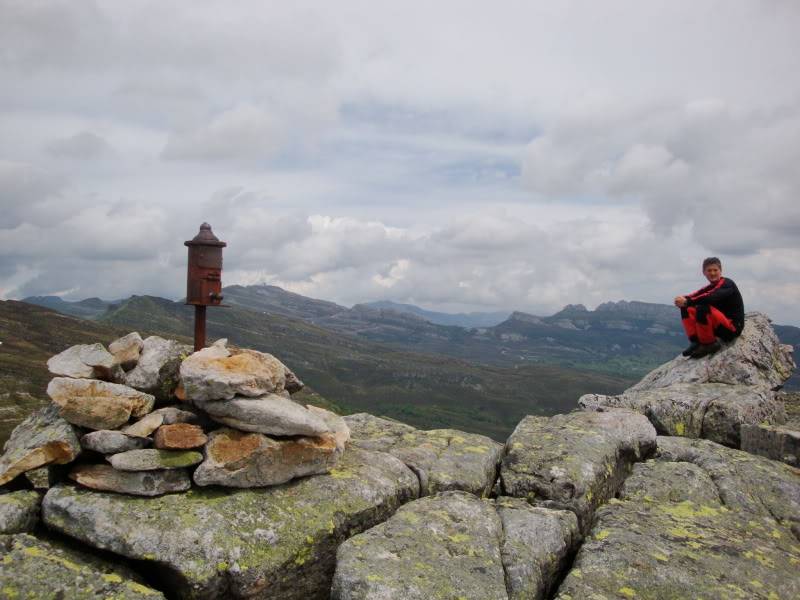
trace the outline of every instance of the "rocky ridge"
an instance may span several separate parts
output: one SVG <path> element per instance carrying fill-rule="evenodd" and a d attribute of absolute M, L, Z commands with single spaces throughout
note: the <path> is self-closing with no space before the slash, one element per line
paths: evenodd
<path fill-rule="evenodd" d="M 19 471 L 0 498 L 0 542 L 12 558 L 0 562 L 0 590 L 20 574 L 51 585 L 34 588 L 41 598 L 59 589 L 69 597 L 92 597 L 91 593 L 74 591 L 75 574 L 47 571 L 63 563 L 46 557 L 56 550 L 25 550 L 47 541 L 47 531 L 63 533 L 81 547 L 102 550 L 135 569 L 111 574 L 100 564 L 96 580 L 178 598 L 562 598 L 791 598 L 800 596 L 800 471 L 787 464 L 734 448 L 731 435 L 719 441 L 720 431 L 739 431 L 742 448 L 752 415 L 783 415 L 783 397 L 775 390 L 794 366 L 779 360 L 785 350 L 771 342 L 769 324 L 759 323 L 718 355 L 674 368 L 684 373 L 682 381 L 662 367 L 631 393 L 671 388 L 677 399 L 650 397 L 646 407 L 584 402 L 585 410 L 549 418 L 525 417 L 503 447 L 484 437 L 453 430 L 424 431 L 364 413 L 341 418 L 312 407 L 305 408 L 328 427 L 328 433 L 287 437 L 270 431 L 234 429 L 222 418 L 250 423 L 259 428 L 286 426 L 260 405 L 275 396 L 288 401 L 290 376 L 269 360 L 234 357 L 248 354 L 220 344 L 196 354 L 214 364 L 189 372 L 193 359 L 189 356 L 185 385 L 181 365 L 175 382 L 182 404 L 148 412 L 157 429 L 140 436 L 116 430 L 90 439 L 94 448 L 117 444 L 120 435 L 134 439 L 134 447 L 115 453 L 157 463 L 156 439 L 183 436 L 158 429 L 178 422 L 198 428 L 206 438 L 201 463 L 181 494 L 169 489 L 149 497 L 122 489 L 108 492 L 69 482 L 57 483 L 41 498 Z M 273 473 L 303 454 L 303 442 L 324 439 L 338 459 L 315 474 L 268 486 L 250 471 Z M 201 407 L 225 402 L 258 404 L 233 416 L 209 413 Z M 228 389 L 219 382 L 229 363 L 247 363 L 246 374 L 232 377 Z M 686 425 L 682 433 L 665 431 L 663 414 L 676 414 Z M 231 479 L 203 486 L 203 464 Z M 124 473 L 105 463 L 95 463 L 82 474 L 86 479 L 104 479 L 91 470 Z M 753 409 L 718 410 L 720 425 L 711 427 L 711 407 L 742 404 Z M 192 472 L 179 460 L 160 470 L 172 474 Z M 692 395 L 712 390 L 714 399 L 705 406 Z M 744 361 L 757 346 L 769 360 Z M 79 462 L 97 456 L 86 441 Z M 687 381 L 690 366 L 706 379 Z M 192 462 L 192 450 L 180 449 L 182 460 Z M 207 384 L 196 373 L 215 373 Z M 132 471 L 141 479 L 157 471 Z M 265 449 L 286 442 L 281 453 Z M 309 416 L 303 427 L 319 425 Z M 83 560 L 56 555 L 83 566 Z M 242 480 L 253 487 L 237 489 Z"/>

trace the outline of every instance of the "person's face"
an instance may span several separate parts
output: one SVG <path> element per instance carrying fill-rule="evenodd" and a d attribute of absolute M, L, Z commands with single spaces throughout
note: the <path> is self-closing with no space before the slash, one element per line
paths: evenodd
<path fill-rule="evenodd" d="M 722 273 L 721 267 L 716 264 L 709 264 L 703 271 L 704 275 L 710 283 L 714 283 L 718 281 L 721 277 Z"/>

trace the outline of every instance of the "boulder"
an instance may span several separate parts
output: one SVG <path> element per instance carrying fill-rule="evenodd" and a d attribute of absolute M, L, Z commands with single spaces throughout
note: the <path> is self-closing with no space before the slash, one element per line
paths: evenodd
<path fill-rule="evenodd" d="M 164 596 L 158 591 L 144 584 L 139 576 L 131 570 L 53 540 L 45 541 L 27 534 L 19 534 L 11 536 L 0 536 L 0 554 L 3 558 L 0 562 L 0 592 L 4 598 L 17 599 L 37 598 L 79 600 L 94 600 L 98 598 L 111 598 L 122 600 L 163 600 Z"/>
<path fill-rule="evenodd" d="M 233 354 L 226 348 L 219 346 L 213 346 L 194 353 L 182 362 L 180 369 L 180 378 L 186 398 L 197 403 L 225 399 L 230 400 L 236 396 L 257 397 L 272 393 L 281 393 L 285 388 L 287 367 L 272 355 L 252 350 L 240 350 Z"/>
<path fill-rule="evenodd" d="M 164 417 L 160 414 L 155 414 L 151 413 L 146 415 L 134 423 L 122 428 L 121 431 L 130 436 L 147 437 L 159 428 L 163 423 Z"/>
<path fill-rule="evenodd" d="M 80 452 L 81 448 L 73 427 L 59 415 L 56 406 L 50 405 L 35 412 L 16 427 L 4 447 L 4 453 L 0 458 L 0 485 L 5 484 L 24 472 L 49 464 L 64 464 L 73 461 Z"/>
<path fill-rule="evenodd" d="M 755 511 L 738 502 L 729 503 L 725 489 L 717 489 L 722 461 L 711 472 L 699 463 L 723 460 L 732 468 L 732 475 L 753 499 L 774 496 L 769 505 L 787 501 L 785 486 L 789 468 L 775 470 L 767 467 L 764 459 L 749 461 L 746 454 L 707 441 L 659 437 L 660 459 L 634 466 L 634 472 L 622 488 L 619 499 L 612 499 L 597 511 L 595 525 L 580 550 L 556 597 L 561 600 L 584 598 L 742 598 L 765 599 L 800 597 L 800 581 L 795 573 L 800 560 L 800 548 L 784 522 L 776 521 L 763 506 Z M 750 486 L 757 481 L 765 486 L 758 490 Z M 741 458 L 749 463 L 737 467 Z M 798 514 L 796 506 L 786 508 Z M 759 474 L 747 474 L 752 469 Z"/>
<path fill-rule="evenodd" d="M 185 469 L 168 469 L 141 471 L 126 471 L 118 470 L 111 466 L 100 464 L 85 464 L 75 466 L 69 474 L 70 478 L 85 487 L 96 490 L 152 497 L 169 493 L 184 492 L 191 488 L 191 478 Z"/>
<path fill-rule="evenodd" d="M 124 371 L 129 371 L 135 367 L 138 362 L 144 343 L 138 332 L 132 332 L 112 342 L 109 346 L 109 351 L 113 356 L 116 363 L 121 366 Z"/>
<path fill-rule="evenodd" d="M 151 438 L 129 435 L 117 430 L 100 430 L 88 433 L 82 436 L 80 441 L 83 448 L 104 454 L 115 454 L 131 450 L 147 448 L 152 442 Z"/>
<path fill-rule="evenodd" d="M 763 424 L 743 424 L 741 428 L 741 450 L 776 460 L 781 461 L 794 467 L 800 467 L 800 430 L 795 427 L 774 426 Z"/>
<path fill-rule="evenodd" d="M 331 435 L 320 437 L 298 437 L 286 439 L 274 439 L 259 433 L 247 433 L 232 429 L 224 428 L 211 433 L 205 449 L 205 459 L 194 473 L 194 482 L 200 486 L 219 485 L 230 487 L 259 487 L 281 484 L 297 477 L 326 473 L 335 466 L 341 454 L 337 448 L 335 437 Z"/>
<path fill-rule="evenodd" d="M 480 600 L 504 600 L 508 598 L 500 549 L 503 533 L 502 523 L 491 502 L 462 491 L 449 491 L 420 499 L 402 506 L 389 520 L 347 540 L 339 547 L 331 594 L 332 600 L 351 600 L 381 598 L 402 598 L 406 600 L 427 600 L 433 598 L 458 598 Z"/>
<path fill-rule="evenodd" d="M 42 495 L 34 490 L 21 490 L 9 492 L 0 492 L 0 534 L 8 534 L 32 531 L 38 522 Z"/>
<path fill-rule="evenodd" d="M 159 449 L 170 449 L 181 450 L 197 448 L 205 445 L 208 439 L 200 426 L 184 423 L 178 423 L 170 425 L 163 425 L 156 430 L 154 438 L 154 446 Z"/>
<path fill-rule="evenodd" d="M 140 357 L 136 367 L 125 374 L 125 383 L 129 386 L 141 391 L 154 395 L 157 400 L 163 401 L 171 398 L 179 381 L 178 374 L 183 357 L 187 356 L 192 350 L 191 346 L 185 345 L 173 340 L 169 340 L 156 336 L 150 336 L 144 340 Z"/>
<path fill-rule="evenodd" d="M 587 531 L 596 508 L 615 495 L 634 463 L 647 457 L 655 450 L 656 432 L 645 416 L 625 409 L 616 409 L 603 412 L 574 412 L 549 418 L 528 416 L 521 421 L 507 441 L 501 467 L 501 490 L 504 495 L 526 498 L 532 503 L 550 507 L 572 510 L 577 515 L 582 532 Z"/>
<path fill-rule="evenodd" d="M 281 436 L 297 435 L 316 436 L 330 432 L 324 420 L 305 407 L 281 395 L 269 393 L 262 396 L 251 398 L 238 396 L 228 400 L 210 401 L 194 401 L 214 420 L 240 430 Z"/>
<path fill-rule="evenodd" d="M 496 476 L 497 467 L 502 454 L 502 446 L 485 436 L 447 429 L 423 431 L 398 422 L 377 417 L 364 413 L 343 417 L 351 431 L 351 445 L 367 449 L 387 452 L 399 458 L 417 474 L 420 482 L 420 495 L 427 495 L 446 490 L 462 490 L 486 497 L 491 492 Z"/>
<path fill-rule="evenodd" d="M 345 539 L 387 519 L 402 504 L 416 496 L 416 478 L 398 459 L 386 454 L 349 448 L 331 474 L 299 479 L 285 485 L 256 490 L 225 490 L 197 487 L 186 493 L 147 498 L 99 493 L 70 486 L 58 486 L 50 490 L 43 501 L 43 522 L 50 528 L 60 531 L 89 545 L 140 561 L 141 567 L 162 580 L 170 593 L 182 598 L 269 597 L 287 599 L 323 599 L 329 596 L 337 546 Z"/>
<path fill-rule="evenodd" d="M 667 387 L 628 392 L 615 396 L 588 394 L 581 397 L 578 403 L 580 407 L 586 410 L 621 407 L 630 409 L 646 415 L 659 433 L 677 436 L 708 439 L 728 446 L 739 447 L 741 442 L 741 429 L 744 424 L 769 423 L 781 423 L 786 419 L 783 403 L 777 399 L 775 392 L 763 386 L 735 385 L 716 383 L 676 383 Z"/>
<path fill-rule="evenodd" d="M 504 567 L 509 600 L 543 599 L 548 597 L 551 589 L 571 559 L 581 539 L 576 516 L 570 511 L 554 510 L 532 506 L 520 498 L 500 497 L 495 501 L 497 512 L 502 522 L 504 537 L 501 546 L 501 554 Z"/>
<path fill-rule="evenodd" d="M 652 371 L 638 383 L 625 391 L 634 392 L 667 387 L 677 383 L 720 383 L 732 385 L 750 385 L 775 389 L 782 385 L 790 376 L 795 367 L 792 355 L 792 347 L 780 343 L 766 316 L 760 313 L 747 313 L 743 333 L 733 343 L 725 345 L 723 349 L 712 355 L 699 359 L 694 359 L 680 356 Z"/>
<path fill-rule="evenodd" d="M 106 379 L 118 381 L 122 374 L 112 354 L 108 352 L 102 344 L 97 343 L 89 345 L 75 345 L 52 357 L 47 362 L 48 369 L 53 375 L 75 378 L 85 378 Z"/>
<path fill-rule="evenodd" d="M 203 459 L 202 453 L 192 451 L 176 451 L 153 449 L 141 449 L 139 450 L 131 450 L 105 457 L 115 469 L 123 471 L 147 471 L 167 469 L 179 469 L 189 467 L 200 463 Z"/>
<path fill-rule="evenodd" d="M 114 429 L 126 422 L 132 416 L 141 416 L 153 409 L 154 397 L 124 385 L 94 380 L 57 377 L 50 382 L 47 388 L 47 394 L 60 408 L 60 414 L 70 423 L 95 430 Z"/>

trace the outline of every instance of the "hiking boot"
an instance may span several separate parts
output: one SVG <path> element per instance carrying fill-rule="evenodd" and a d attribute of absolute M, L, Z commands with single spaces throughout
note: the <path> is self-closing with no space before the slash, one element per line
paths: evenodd
<path fill-rule="evenodd" d="M 709 344 L 702 344 L 691 354 L 691 358 L 700 358 L 714 353 L 721 349 L 721 345 L 717 339 L 713 343 Z"/>
<path fill-rule="evenodd" d="M 693 341 L 692 341 L 688 347 L 682 352 L 682 356 L 687 357 L 688 357 L 694 353 L 700 346 L 699 342 Z"/>

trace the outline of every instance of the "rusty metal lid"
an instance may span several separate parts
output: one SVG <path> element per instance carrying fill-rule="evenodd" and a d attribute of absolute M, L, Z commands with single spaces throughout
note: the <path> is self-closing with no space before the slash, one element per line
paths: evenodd
<path fill-rule="evenodd" d="M 226 242 L 220 241 L 213 233 L 210 225 L 204 222 L 200 227 L 199 233 L 191 240 L 183 242 L 187 246 L 210 246 L 223 247 L 227 246 Z"/>

